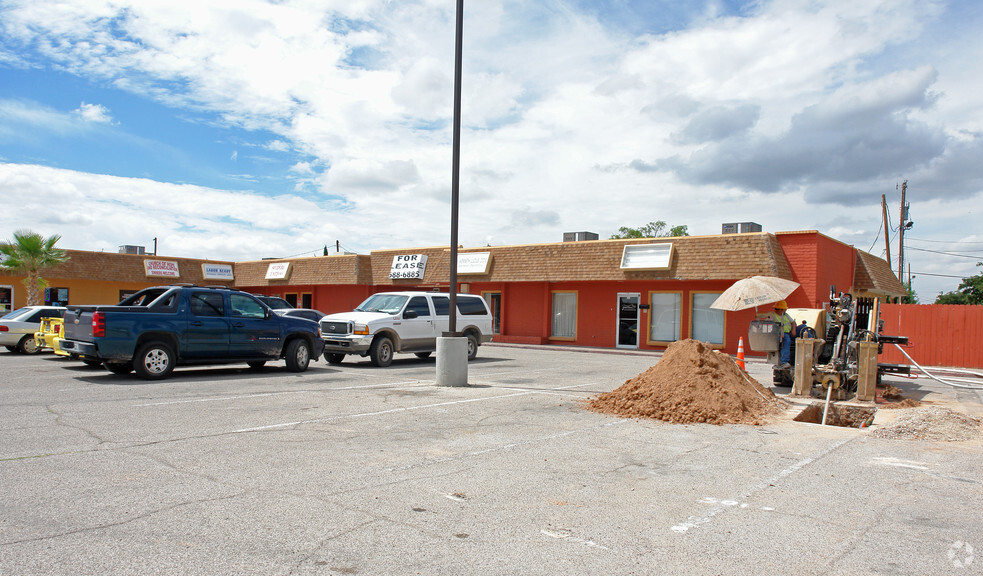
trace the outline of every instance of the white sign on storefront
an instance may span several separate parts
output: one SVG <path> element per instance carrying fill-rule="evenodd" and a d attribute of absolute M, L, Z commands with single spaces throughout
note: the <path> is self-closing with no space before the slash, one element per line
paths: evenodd
<path fill-rule="evenodd" d="M 460 274 L 487 274 L 490 268 L 491 256 L 490 252 L 477 252 L 473 253 L 458 253 L 458 267 L 457 272 Z"/>
<path fill-rule="evenodd" d="M 178 263 L 174 261 L 152 260 L 144 260 L 145 272 L 148 277 L 163 277 L 176 278 L 180 276 L 179 272 Z"/>
<path fill-rule="evenodd" d="M 269 264 L 265 279 L 286 279 L 289 273 L 290 267 L 290 262 L 278 262 Z"/>
<path fill-rule="evenodd" d="M 232 265 L 226 264 L 203 263 L 202 265 L 203 279 L 226 280 L 234 280 L 233 268 Z"/>
<path fill-rule="evenodd" d="M 390 279 L 423 279 L 427 261 L 427 256 L 423 254 L 416 254 L 412 255 L 397 255 L 393 259 L 390 275 Z"/>

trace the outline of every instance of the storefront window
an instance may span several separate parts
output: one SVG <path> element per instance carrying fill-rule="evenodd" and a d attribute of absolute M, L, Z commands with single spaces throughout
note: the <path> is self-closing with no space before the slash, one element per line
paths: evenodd
<path fill-rule="evenodd" d="M 50 306 L 65 306 L 69 304 L 69 289 L 67 288 L 50 287 L 45 289 L 44 293 L 45 301 L 45 305 Z"/>
<path fill-rule="evenodd" d="M 710 308 L 711 304 L 719 297 L 720 293 L 694 293 L 692 311 L 692 338 L 698 340 L 719 345 L 724 345 L 724 311 Z"/>
<path fill-rule="evenodd" d="M 554 292 L 552 295 L 552 311 L 551 334 L 551 338 L 561 338 L 576 339 L 577 292 Z"/>
<path fill-rule="evenodd" d="M 678 292 L 670 292 L 668 293 L 651 293 L 650 302 L 651 306 L 650 315 L 651 322 L 650 329 L 650 340 L 661 342 L 673 342 L 680 339 L 681 300 L 682 294 Z"/>

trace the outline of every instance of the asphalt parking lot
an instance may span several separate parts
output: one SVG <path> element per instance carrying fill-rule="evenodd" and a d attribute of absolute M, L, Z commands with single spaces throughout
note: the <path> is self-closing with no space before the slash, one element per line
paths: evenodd
<path fill-rule="evenodd" d="M 788 416 L 764 427 L 691 425 L 624 419 L 583 410 L 582 400 L 617 387 L 658 360 L 656 355 L 490 345 L 481 348 L 465 389 L 435 387 L 435 361 L 400 355 L 390 368 L 377 369 L 365 361 L 329 366 L 322 359 L 303 374 L 288 373 L 280 363 L 258 373 L 241 366 L 180 369 L 165 382 L 144 382 L 55 357 L 0 354 L 0 574 L 255 574 L 259 575 L 352 574 L 639 574 L 983 574 L 983 444 L 979 441 L 945 443 L 871 438 L 868 431 L 795 423 Z M 981 414 L 979 393 L 951 391 L 924 380 L 892 382 L 919 399 L 964 406 L 965 412 Z M 751 360 L 748 370 L 767 386 L 769 367 Z"/>

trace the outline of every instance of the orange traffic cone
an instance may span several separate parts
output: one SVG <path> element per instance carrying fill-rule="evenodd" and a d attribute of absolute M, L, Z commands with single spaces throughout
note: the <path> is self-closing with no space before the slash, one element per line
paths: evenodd
<path fill-rule="evenodd" d="M 744 360 L 745 358 L 743 344 L 743 337 L 740 337 L 738 346 L 737 357 L 736 363 L 741 369 L 746 371 L 746 368 Z"/>

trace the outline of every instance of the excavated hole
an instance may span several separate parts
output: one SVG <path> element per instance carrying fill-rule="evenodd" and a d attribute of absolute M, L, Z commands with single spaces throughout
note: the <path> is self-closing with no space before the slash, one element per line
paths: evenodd
<path fill-rule="evenodd" d="M 877 408 L 830 404 L 826 425 L 858 428 L 865 422 L 872 421 Z M 807 407 L 793 419 L 793 421 L 822 424 L 825 403 L 819 402 L 814 402 Z"/>

